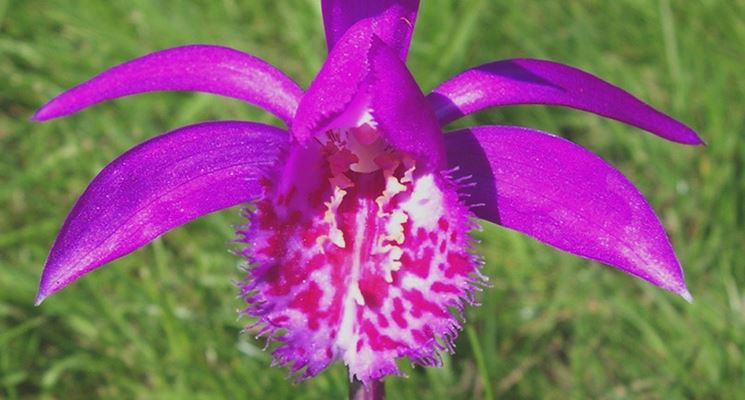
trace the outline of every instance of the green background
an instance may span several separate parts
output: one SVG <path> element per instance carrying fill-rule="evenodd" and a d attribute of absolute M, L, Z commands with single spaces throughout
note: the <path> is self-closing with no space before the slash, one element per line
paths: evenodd
<path fill-rule="evenodd" d="M 480 294 L 482 307 L 468 309 L 466 327 L 442 369 L 413 368 L 401 362 L 409 378 L 388 378 L 389 398 L 489 398 L 702 399 L 735 398 L 745 392 L 745 146 L 741 143 L 745 122 L 745 2 L 741 0 L 424 1 L 417 24 L 408 64 L 425 92 L 464 68 L 492 60 L 513 57 L 547 58 L 581 67 L 623 87 L 698 130 L 709 145 L 695 148 L 673 144 L 622 124 L 573 110 L 535 106 L 488 110 L 459 122 L 458 126 L 492 123 L 530 126 L 561 134 L 602 155 L 634 181 L 659 213 L 678 252 L 695 300 L 693 304 L 610 268 L 562 253 L 521 235 L 490 225 L 479 236 L 493 287 Z M 297 386 L 286 379 L 286 370 L 270 367 L 270 357 L 253 335 L 239 333 L 250 320 L 236 318 L 241 305 L 232 282 L 241 278 L 239 259 L 228 252 L 233 224 L 241 223 L 237 208 L 213 214 L 168 233 L 150 245 L 95 272 L 36 307 L 32 305 L 39 273 L 52 241 L 68 210 L 93 176 L 108 162 L 135 144 L 158 133 L 205 119 L 244 119 L 276 123 L 268 114 L 239 102 L 203 94 L 163 93 L 126 98 L 92 108 L 71 117 L 42 124 L 28 122 L 33 110 L 59 92 L 112 65 L 149 52 L 186 43 L 216 43 L 250 52 L 280 67 L 305 87 L 320 67 L 326 51 L 317 1 L 17 1 L 0 0 L 0 359 L 0 398 L 143 398 L 174 399 L 197 398 L 343 398 L 347 389 L 346 371 L 340 364 Z"/>

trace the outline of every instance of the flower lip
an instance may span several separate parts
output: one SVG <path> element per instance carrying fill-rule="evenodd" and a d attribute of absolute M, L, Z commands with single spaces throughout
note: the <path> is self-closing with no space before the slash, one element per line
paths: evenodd
<path fill-rule="evenodd" d="M 366 383 L 384 376 L 401 374 L 394 361 L 404 356 L 421 365 L 438 365 L 440 350 L 452 350 L 452 343 L 461 325 L 453 312 L 471 301 L 475 287 L 481 280 L 478 260 L 469 253 L 471 248 L 468 233 L 473 227 L 468 210 L 460 201 L 454 184 L 440 173 L 386 141 L 371 114 L 351 108 L 327 126 L 333 127 L 316 136 L 305 147 L 295 143 L 285 162 L 267 178 L 266 196 L 259 201 L 240 240 L 249 246 L 244 253 L 252 266 L 249 278 L 241 287 L 248 305 L 245 313 L 258 318 L 259 331 L 282 343 L 272 351 L 276 365 L 289 364 L 292 372 L 299 372 L 298 380 L 315 375 L 336 360 L 344 360 L 351 377 Z"/>

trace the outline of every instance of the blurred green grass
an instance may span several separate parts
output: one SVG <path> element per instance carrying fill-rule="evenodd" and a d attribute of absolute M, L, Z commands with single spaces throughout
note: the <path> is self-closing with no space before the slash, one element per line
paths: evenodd
<path fill-rule="evenodd" d="M 410 56 L 410 67 L 425 91 L 464 68 L 495 59 L 524 56 L 548 58 L 587 69 L 629 90 L 698 130 L 710 146 L 692 149 L 668 143 L 633 128 L 575 111 L 545 107 L 516 107 L 482 112 L 458 124 L 493 123 L 525 125 L 559 133 L 602 155 L 628 175 L 648 197 L 665 223 L 685 269 L 695 303 L 691 305 L 668 293 L 603 266 L 563 254 L 513 232 L 487 225 L 479 237 L 493 287 L 481 293 L 482 307 L 468 309 L 466 328 L 457 343 L 457 355 L 445 357 L 444 369 L 405 367 L 409 377 L 388 379 L 389 398 L 458 398 L 735 399 L 745 394 L 745 175 L 745 146 L 740 142 L 745 129 L 745 2 L 741 0 L 491 1 L 423 1 Z M 236 208 L 213 214 L 167 234 L 141 250 L 94 273 L 35 308 L 32 304 L 38 276 L 50 244 L 71 205 L 97 171 L 127 148 L 155 134 L 192 122 L 210 119 L 243 119 L 277 123 L 271 116 L 238 102 L 201 94 L 166 93 L 145 95 L 100 105 L 72 117 L 40 125 L 27 121 L 34 110 L 55 94 L 118 62 L 158 49 L 189 43 L 217 43 L 248 51 L 276 64 L 305 87 L 323 61 L 325 47 L 319 9 L 314 0 L 286 2 L 196 1 L 63 2 L 0 0 L 0 281 L 0 399 L 101 398 L 340 398 L 346 396 L 346 371 L 339 365 L 304 383 L 291 385 L 283 369 L 273 368 L 261 341 L 239 331 L 249 321 L 236 319 L 241 304 L 231 281 L 240 279 L 239 260 L 228 252 L 232 224 L 241 223 Z"/>

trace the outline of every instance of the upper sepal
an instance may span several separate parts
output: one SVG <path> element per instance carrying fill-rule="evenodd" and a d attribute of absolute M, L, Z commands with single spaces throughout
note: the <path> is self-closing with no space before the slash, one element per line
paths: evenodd
<path fill-rule="evenodd" d="M 370 18 L 376 35 L 387 45 L 398 52 L 401 59 L 405 61 L 413 32 L 420 0 L 379 0 L 375 1 L 363 0 L 322 0 L 322 10 L 329 53 L 350 27 L 361 20 Z"/>
<path fill-rule="evenodd" d="M 171 229 L 208 213 L 238 204 L 260 195 L 262 191 L 259 179 L 265 168 L 273 165 L 288 141 L 286 132 L 277 128 L 257 123 L 241 122 L 207 122 L 181 128 L 149 140 L 133 148 L 109 164 L 98 174 L 78 200 L 65 221 L 50 252 L 41 277 L 36 303 L 66 286 L 88 272 L 106 263 L 131 252 Z"/>
<path fill-rule="evenodd" d="M 471 204 L 478 205 L 473 208 L 474 213 L 479 217 L 526 234 L 565 251 L 611 265 L 690 300 L 682 270 L 663 227 L 650 205 L 639 191 L 617 170 L 594 154 L 567 140 L 538 131 L 525 128 L 501 126 L 481 126 L 446 135 L 449 166 L 459 168 L 458 173 L 471 177 L 475 185 L 462 188 Z"/>

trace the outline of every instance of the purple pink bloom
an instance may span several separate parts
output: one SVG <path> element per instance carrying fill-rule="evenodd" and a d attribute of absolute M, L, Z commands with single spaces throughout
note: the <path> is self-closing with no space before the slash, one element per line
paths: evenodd
<path fill-rule="evenodd" d="M 478 272 L 482 261 L 474 254 L 469 234 L 479 218 L 521 232 L 567 252 L 607 264 L 691 300 L 681 268 L 662 225 L 643 195 L 617 170 L 592 153 L 564 139 L 529 128 L 509 126 L 480 126 L 442 134 L 447 123 L 487 107 L 520 104 L 553 104 L 580 109 L 624 122 L 675 142 L 694 145 L 703 143 L 695 132 L 617 87 L 575 68 L 549 61 L 529 59 L 502 60 L 469 69 L 441 84 L 428 95 L 423 94 L 404 63 L 419 7 L 416 0 L 366 2 L 325 0 L 321 3 L 330 55 L 306 91 L 273 66 L 249 54 L 220 46 L 194 45 L 164 50 L 118 65 L 57 96 L 35 114 L 34 120 L 43 121 L 72 114 L 96 103 L 138 93 L 169 90 L 201 91 L 239 99 L 267 110 L 286 123 L 286 129 L 253 122 L 213 121 L 182 127 L 139 144 L 106 166 L 87 188 L 70 212 L 51 250 L 41 278 L 36 304 L 90 271 L 131 252 L 169 230 L 208 213 L 238 204 L 251 203 L 244 211 L 248 223 L 237 231 L 247 263 L 247 276 L 239 288 L 247 304 L 244 313 L 255 318 L 257 329 L 279 344 L 272 350 L 276 363 L 286 365 L 301 378 L 313 376 L 338 359 L 348 365 L 350 376 L 365 383 L 399 372 L 395 361 L 403 356 L 421 365 L 438 365 L 440 350 L 450 351 L 461 326 L 460 314 L 485 278 Z"/>

